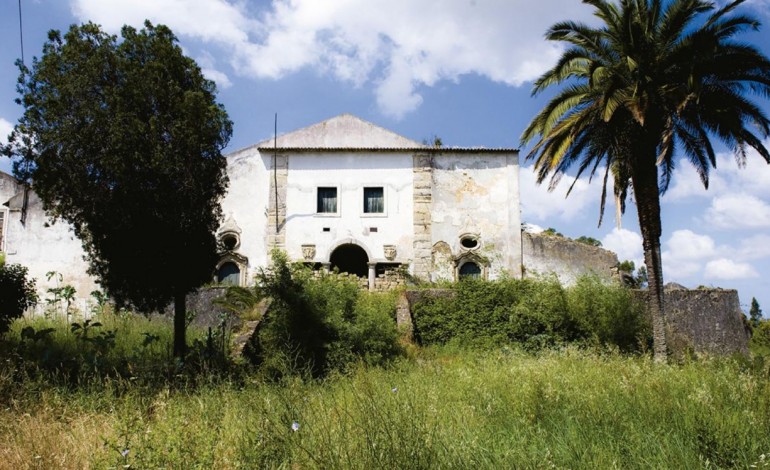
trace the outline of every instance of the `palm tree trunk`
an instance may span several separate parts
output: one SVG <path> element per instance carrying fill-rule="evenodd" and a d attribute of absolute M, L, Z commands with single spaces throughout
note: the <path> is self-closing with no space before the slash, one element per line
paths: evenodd
<path fill-rule="evenodd" d="M 657 173 L 657 167 L 655 163 L 655 151 L 650 158 L 637 154 L 637 158 L 633 158 L 635 164 L 633 169 L 632 182 L 636 199 L 640 230 L 642 234 L 645 262 L 648 273 L 648 305 L 653 331 L 653 346 L 654 358 L 656 362 L 666 362 L 667 352 L 665 328 L 663 281 L 660 241 L 662 231 L 661 227 L 659 191 Z"/>

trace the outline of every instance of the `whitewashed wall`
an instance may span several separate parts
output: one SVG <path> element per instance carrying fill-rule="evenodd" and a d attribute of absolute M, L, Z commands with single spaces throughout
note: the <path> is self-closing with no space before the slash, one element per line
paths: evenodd
<path fill-rule="evenodd" d="M 499 153 L 451 153 L 451 149 L 433 157 L 433 185 L 432 236 L 434 244 L 442 241 L 448 244 L 454 258 L 467 251 L 459 245 L 462 234 L 478 234 L 479 247 L 474 251 L 490 261 L 488 278 L 495 279 L 504 273 L 516 277 L 521 277 L 520 196 L 518 186 L 518 155 L 514 153 L 507 154 Z M 449 271 L 441 266 L 433 266 L 437 273 L 446 278 Z"/>
<path fill-rule="evenodd" d="M 247 274 L 247 283 L 251 284 L 257 268 L 267 266 L 269 256 L 266 237 L 267 225 L 268 197 L 270 185 L 271 156 L 261 155 L 256 147 L 251 147 L 227 156 L 228 162 L 228 175 L 230 180 L 228 192 L 222 202 L 223 215 L 225 220 L 231 215 L 242 231 L 240 239 L 242 243 L 236 252 L 248 258 L 249 266 Z"/>
<path fill-rule="evenodd" d="M 7 216 L 5 249 L 6 263 L 20 264 L 28 268 L 30 276 L 36 280 L 38 292 L 41 297 L 41 304 L 38 309 L 42 309 L 47 298 L 52 297 L 46 290 L 57 286 L 56 277 L 48 280 L 46 274 L 52 271 L 62 274 L 63 278 L 61 285 L 66 284 L 72 285 L 76 290 L 76 301 L 73 305 L 86 314 L 91 299 L 90 292 L 100 288 L 87 273 L 87 263 L 83 258 L 85 254 L 80 241 L 75 235 L 69 224 L 61 221 L 52 224 L 42 209 L 42 203 L 34 192 L 30 191 L 25 225 L 21 224 L 21 210 L 10 210 Z"/>
<path fill-rule="evenodd" d="M 412 195 L 412 154 L 406 154 L 353 152 L 345 154 L 339 153 L 290 154 L 286 198 L 287 219 L 286 224 L 286 251 L 292 259 L 303 260 L 302 244 L 316 244 L 315 262 L 328 262 L 332 250 L 341 244 L 352 242 L 361 246 L 368 252 L 371 261 L 386 262 L 382 245 L 395 245 L 397 250 L 396 262 L 409 261 L 413 258 L 412 235 L 413 200 Z M 317 187 L 338 187 L 338 214 L 316 214 L 317 205 L 316 191 Z M 385 214 L 363 214 L 363 187 L 384 187 Z M 376 227 L 378 232 L 371 232 L 370 227 Z M 328 227 L 330 231 L 324 232 L 323 227 Z"/>

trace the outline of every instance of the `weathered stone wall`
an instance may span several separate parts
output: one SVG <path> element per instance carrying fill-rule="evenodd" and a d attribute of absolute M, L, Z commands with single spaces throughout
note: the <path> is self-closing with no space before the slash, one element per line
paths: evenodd
<path fill-rule="evenodd" d="M 413 248 L 414 258 L 412 263 L 414 276 L 429 280 L 432 269 L 431 255 L 432 237 L 431 217 L 432 205 L 432 159 L 430 155 L 414 155 L 413 160 Z"/>
<path fill-rule="evenodd" d="M 748 354 L 749 335 L 744 323 L 737 290 L 724 289 L 688 289 L 673 285 L 667 285 L 665 289 L 665 308 L 668 348 L 673 355 L 678 356 L 691 353 L 715 355 Z"/>
<path fill-rule="evenodd" d="M 581 275 L 594 274 L 605 279 L 611 279 L 618 264 L 617 255 L 610 251 L 575 241 L 567 238 L 522 232 L 522 254 L 525 277 L 555 274 L 561 283 L 566 286 L 573 285 Z"/>
<path fill-rule="evenodd" d="M 743 321 L 743 314 L 740 308 L 737 291 L 722 289 L 704 289 L 690 290 L 679 287 L 667 286 L 665 296 L 668 349 L 675 358 L 688 354 L 711 355 L 719 356 L 735 354 L 748 354 L 748 345 L 749 335 Z M 455 291 L 447 289 L 406 290 L 397 301 L 397 322 L 405 340 L 412 341 L 414 329 L 412 311 L 415 304 L 427 298 L 448 297 L 456 295 Z M 646 297 L 646 291 L 636 291 L 638 295 Z"/>
<path fill-rule="evenodd" d="M 198 291 L 187 295 L 186 300 L 186 306 L 188 313 L 194 314 L 191 325 L 200 328 L 219 328 L 224 324 L 227 329 L 234 330 L 240 328 L 242 321 L 239 317 L 220 306 L 215 303 L 215 300 L 223 296 L 226 291 L 227 287 L 210 287 L 198 289 Z M 164 316 L 173 318 L 174 310 L 173 302 L 165 309 Z"/>

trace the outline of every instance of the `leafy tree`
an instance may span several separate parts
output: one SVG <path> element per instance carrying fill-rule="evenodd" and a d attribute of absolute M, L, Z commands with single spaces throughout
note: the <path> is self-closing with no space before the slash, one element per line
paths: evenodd
<path fill-rule="evenodd" d="M 762 311 L 756 298 L 752 297 L 752 300 L 750 310 L 750 321 L 753 328 L 757 328 L 762 320 Z"/>
<path fill-rule="evenodd" d="M 169 27 L 147 23 L 140 31 L 127 26 L 122 29 L 121 39 L 103 32 L 95 24 L 73 25 L 66 34 L 51 30 L 40 59 L 36 58 L 29 69 L 19 62 L 18 102 L 25 110 L 2 153 L 15 159 L 14 172 L 17 177 L 33 184 L 50 216 L 70 223 L 88 255 L 89 270 L 119 306 L 131 305 L 142 311 L 159 310 L 174 299 L 174 352 L 178 357 L 185 353 L 185 295 L 211 279 L 216 260 L 217 246 L 214 233 L 222 216 L 219 201 L 227 189 L 226 162 L 221 153 L 232 133 L 232 125 L 223 107 L 215 101 L 215 84 L 204 78 L 198 65 L 183 53 Z"/>
<path fill-rule="evenodd" d="M 601 241 L 598 240 L 592 237 L 585 236 L 581 236 L 574 241 L 596 247 L 601 247 L 602 245 Z"/>
<path fill-rule="evenodd" d="M 547 229 L 543 230 L 542 234 L 548 236 L 564 237 L 563 236 L 563 234 L 557 231 L 555 228 L 550 227 Z"/>
<path fill-rule="evenodd" d="M 21 317 L 26 309 L 34 306 L 37 302 L 38 298 L 35 286 L 35 280 L 27 277 L 28 271 L 26 267 L 16 264 L 4 264 L 0 266 L 0 334 L 5 333 L 14 319 Z"/>
<path fill-rule="evenodd" d="M 747 147 L 752 147 L 770 163 L 770 155 L 760 139 L 770 135 L 770 123 L 762 110 L 747 96 L 754 93 L 764 97 L 770 94 L 770 61 L 753 46 L 734 40 L 737 33 L 758 28 L 758 21 L 749 16 L 733 12 L 744 0 L 736 0 L 717 10 L 712 2 L 700 0 L 583 0 L 593 7 L 601 23 L 597 28 L 568 20 L 553 25 L 545 35 L 550 40 L 567 42 L 569 46 L 553 68 L 544 73 L 535 83 L 533 95 L 553 86 L 564 86 L 532 121 L 522 135 L 522 144 L 536 141 L 527 158 L 534 159 L 539 183 L 551 175 L 551 190 L 570 167 L 577 166 L 577 177 L 586 172 L 593 175 L 604 166 L 603 212 L 609 173 L 615 174 L 615 201 L 624 202 L 629 185 L 635 196 L 649 281 L 649 306 L 652 314 L 655 358 L 663 361 L 666 356 L 661 248 L 660 196 L 667 188 L 675 166 L 674 149 L 682 150 L 696 168 L 706 188 L 710 169 L 717 163 L 709 135 L 715 135 L 734 150 L 739 166 L 745 162 Z"/>

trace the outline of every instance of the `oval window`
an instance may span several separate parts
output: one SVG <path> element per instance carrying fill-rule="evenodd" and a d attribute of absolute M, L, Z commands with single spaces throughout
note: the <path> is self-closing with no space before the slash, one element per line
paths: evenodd
<path fill-rule="evenodd" d="M 474 249 L 478 247 L 479 245 L 478 239 L 474 237 L 470 236 L 466 236 L 462 238 L 461 239 L 461 246 L 467 249 Z"/>
<path fill-rule="evenodd" d="M 238 238 L 236 235 L 232 234 L 228 234 L 224 236 L 223 235 L 222 242 L 223 244 L 226 249 L 230 251 L 234 250 L 237 247 L 238 243 Z"/>

